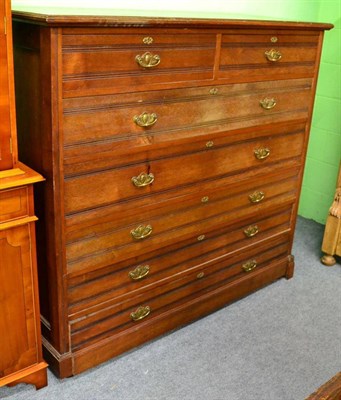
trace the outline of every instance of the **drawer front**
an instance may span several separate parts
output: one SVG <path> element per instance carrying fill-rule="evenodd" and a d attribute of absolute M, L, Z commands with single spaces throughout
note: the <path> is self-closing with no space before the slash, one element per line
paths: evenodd
<path fill-rule="evenodd" d="M 169 82 L 182 82 L 196 80 L 212 79 L 215 53 L 216 39 L 215 34 L 181 34 L 162 34 L 138 35 L 109 33 L 105 34 L 98 33 L 94 30 L 90 30 L 86 34 L 63 34 L 63 82 L 64 96 L 77 95 L 94 92 L 109 91 L 114 92 L 123 86 L 140 86 Z"/>
<path fill-rule="evenodd" d="M 283 193 L 283 186 L 290 191 L 298 187 L 298 178 L 300 170 L 298 166 L 288 168 L 283 162 L 275 166 L 270 167 L 271 170 L 262 168 L 256 171 L 249 171 L 246 175 L 239 175 L 237 180 L 233 175 L 220 179 L 215 179 L 199 185 L 191 186 L 183 191 L 178 190 L 176 195 L 170 197 L 168 193 L 155 194 L 152 198 L 147 197 L 139 198 L 105 207 L 98 208 L 84 212 L 69 215 L 65 221 L 66 244 L 72 243 L 102 232 L 135 224 L 137 220 L 143 216 L 144 221 L 150 220 L 167 215 L 171 215 L 191 209 L 202 208 L 206 211 L 211 208 L 211 204 L 224 201 L 229 197 L 229 207 L 234 208 L 244 206 L 250 201 L 248 196 L 258 190 L 264 191 L 264 199 L 259 204 L 268 204 L 277 195 Z M 135 211 L 139 209 L 139 216 Z"/>
<path fill-rule="evenodd" d="M 260 79 L 264 80 L 309 77 L 313 77 L 315 68 L 316 56 L 317 56 L 318 34 L 287 35 L 273 33 L 269 32 L 268 34 L 236 35 L 223 35 L 220 62 L 219 77 L 237 82 L 242 81 L 251 81 Z"/>
<path fill-rule="evenodd" d="M 227 260 L 212 260 L 208 265 L 188 271 L 185 275 L 165 285 L 159 285 L 156 289 L 134 297 L 130 297 L 125 301 L 115 302 L 110 306 L 103 304 L 101 309 L 95 313 L 90 309 L 83 311 L 83 318 L 78 315 L 70 315 L 71 340 L 73 349 L 77 349 L 101 339 L 102 335 L 112 334 L 117 330 L 129 329 L 133 324 L 137 324 L 144 319 L 159 315 L 180 304 L 184 304 L 190 299 L 199 295 L 203 292 L 212 290 L 247 274 L 251 277 L 254 272 L 266 267 L 274 262 L 285 258 L 288 254 L 287 236 L 284 235 L 250 249 L 247 258 L 244 251 L 237 252 Z"/>
<path fill-rule="evenodd" d="M 281 182 L 265 188 L 240 193 L 230 197 L 227 189 L 225 193 L 225 198 L 194 207 L 184 207 L 178 211 L 148 219 L 143 216 L 136 215 L 136 223 L 117 228 L 111 227 L 112 223 L 94 226 L 92 231 L 87 231 L 89 235 L 69 242 L 66 247 L 66 257 L 68 261 L 68 273 L 74 275 L 83 274 L 108 265 L 155 252 L 164 252 L 203 241 L 215 235 L 214 231 L 218 229 L 226 229 L 235 222 L 259 214 L 263 215 L 271 210 L 294 203 L 297 193 L 297 182 L 295 179 Z"/>
<path fill-rule="evenodd" d="M 69 286 L 68 295 L 69 313 L 74 314 L 86 308 L 93 307 L 116 298 L 120 301 L 127 297 L 135 296 L 141 293 L 152 290 L 161 284 L 165 284 L 169 281 L 201 265 L 205 266 L 208 259 L 224 258 L 228 259 L 230 253 L 240 248 L 244 248 L 269 238 L 289 231 L 292 211 L 291 207 L 262 219 L 258 217 L 250 218 L 246 224 L 244 220 L 239 221 L 228 231 L 211 238 L 202 243 L 198 243 L 154 258 L 144 259 L 138 263 L 126 266 L 126 263 L 119 263 L 98 271 L 99 275 L 94 280 L 94 274 L 84 275 L 68 279 Z"/>
<path fill-rule="evenodd" d="M 21 187 L 23 188 L 0 191 L 0 222 L 10 221 L 11 220 L 29 215 L 29 211 L 28 196 L 27 187 Z"/>
<path fill-rule="evenodd" d="M 302 152 L 304 141 L 304 135 L 300 132 L 276 137 L 269 137 L 215 149 L 208 148 L 203 151 L 173 158 L 153 161 L 124 168 L 110 170 L 99 173 L 69 178 L 65 180 L 65 210 L 67 214 L 101 206 L 126 199 L 149 195 L 162 191 L 179 188 L 186 185 L 204 182 L 216 177 L 222 177 L 227 174 L 236 173 L 249 168 L 256 168 L 262 166 L 266 163 L 276 163 L 283 160 L 300 156 Z M 257 150 L 269 150 L 269 155 L 264 159 L 258 159 L 255 154 Z M 133 182 L 134 179 L 142 182 L 141 186 Z M 142 186 L 148 179 L 150 183 Z"/>
<path fill-rule="evenodd" d="M 71 164 L 83 156 L 82 161 L 86 161 L 86 157 L 110 151 L 123 152 L 141 150 L 152 150 L 158 145 L 168 142 L 170 154 L 173 141 L 186 139 L 190 136 L 201 136 L 207 132 L 238 129 L 252 126 L 304 119 L 308 117 L 311 94 L 311 79 L 220 86 L 203 88 L 196 88 L 116 95 L 66 99 L 63 103 L 64 109 L 63 126 L 66 164 Z"/>
<path fill-rule="evenodd" d="M 213 149 L 239 142 L 239 143 L 253 139 L 257 139 L 262 140 L 270 135 L 273 137 L 287 134 L 300 132 L 304 133 L 306 128 L 306 118 L 297 120 L 280 122 L 271 124 L 252 126 L 240 129 L 225 130 L 230 128 L 223 125 L 195 129 L 181 130 L 174 131 L 170 136 L 166 131 L 161 139 L 161 135 L 150 136 L 150 141 L 146 135 L 140 142 L 141 146 L 130 147 L 126 141 L 118 149 L 116 146 L 117 141 L 109 141 L 105 140 L 81 145 L 72 145 L 64 147 L 64 176 L 68 178 L 82 174 L 87 174 L 138 163 L 148 162 L 154 159 L 159 159 L 188 154 L 202 150 Z"/>

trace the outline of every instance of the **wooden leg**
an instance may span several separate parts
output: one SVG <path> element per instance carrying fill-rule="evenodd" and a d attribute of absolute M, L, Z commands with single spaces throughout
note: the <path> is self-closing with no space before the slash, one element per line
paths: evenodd
<path fill-rule="evenodd" d="M 339 243 L 341 236 L 341 219 L 328 215 L 323 241 L 322 244 L 322 249 L 321 249 L 324 254 L 321 259 L 322 263 L 327 266 L 333 266 L 336 262 L 334 255 L 338 253 Z"/>
<path fill-rule="evenodd" d="M 336 258 L 335 260 L 334 256 L 327 254 L 326 254 L 321 258 L 321 262 L 325 265 L 329 267 L 335 265 L 336 261 Z"/>
<path fill-rule="evenodd" d="M 294 269 L 294 264 L 295 266 L 294 260 L 294 256 L 290 255 L 288 257 L 288 262 L 286 274 L 286 279 L 289 279 L 293 277 Z"/>

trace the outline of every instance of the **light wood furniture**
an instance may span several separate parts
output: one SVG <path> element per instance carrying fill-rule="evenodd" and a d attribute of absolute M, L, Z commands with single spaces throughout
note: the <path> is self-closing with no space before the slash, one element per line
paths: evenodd
<path fill-rule="evenodd" d="M 43 190 L 37 191 L 38 245 L 45 354 L 52 368 L 62 377 L 73 375 L 221 307 L 282 277 L 292 278 L 294 265 L 291 250 L 324 30 L 333 27 L 328 24 L 293 23 L 249 21 L 52 15 L 15 11 L 14 20 L 19 136 L 23 159 L 47 178 Z"/>
<path fill-rule="evenodd" d="M 16 384 L 22 382 L 34 384 L 37 389 L 46 385 L 47 381 L 46 369 L 47 365 L 42 358 L 36 258 L 35 245 L 35 220 L 33 201 L 33 183 L 42 181 L 42 176 L 18 162 L 17 157 L 14 93 L 11 19 L 11 9 L 9 1 L 0 0 L 0 178 L 0 354 L 0 386 Z"/>
<path fill-rule="evenodd" d="M 336 185 L 336 189 L 335 193 L 334 200 L 329 210 L 329 214 L 327 218 L 324 235 L 322 246 L 322 250 L 325 254 L 321 259 L 322 263 L 328 266 L 333 266 L 336 262 L 334 255 L 341 256 L 341 163 L 340 165 L 339 172 L 337 181 Z"/>

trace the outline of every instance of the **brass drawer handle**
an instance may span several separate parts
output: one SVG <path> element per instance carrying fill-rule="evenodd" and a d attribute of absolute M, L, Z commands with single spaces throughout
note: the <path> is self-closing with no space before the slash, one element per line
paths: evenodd
<path fill-rule="evenodd" d="M 152 173 L 146 174 L 148 173 L 140 173 L 137 177 L 135 176 L 131 178 L 132 183 L 137 187 L 144 187 L 149 185 L 153 183 L 154 181 L 154 176 Z"/>
<path fill-rule="evenodd" d="M 135 58 L 135 60 L 138 64 L 140 66 L 143 68 L 151 68 L 155 67 L 160 64 L 161 60 L 160 56 L 156 54 L 153 54 L 149 52 L 147 52 L 142 55 L 137 55 Z"/>
<path fill-rule="evenodd" d="M 280 51 L 273 49 L 271 49 L 267 51 L 266 50 L 264 54 L 268 61 L 275 62 L 279 61 L 282 57 L 282 55 Z"/>
<path fill-rule="evenodd" d="M 266 159 L 270 154 L 270 149 L 268 148 L 259 148 L 254 150 L 254 154 L 257 159 L 260 160 Z"/>
<path fill-rule="evenodd" d="M 258 226 L 256 225 L 252 225 L 254 226 L 250 226 L 244 230 L 244 234 L 248 237 L 252 237 L 258 234 L 259 230 Z"/>
<path fill-rule="evenodd" d="M 250 261 L 249 261 L 243 264 L 242 267 L 245 272 L 249 272 L 253 270 L 253 269 L 257 267 L 257 263 L 256 260 L 252 260 Z"/>
<path fill-rule="evenodd" d="M 276 105 L 277 104 L 275 99 L 273 98 L 264 98 L 264 99 L 260 101 L 260 104 L 263 109 L 269 110 L 275 107 Z"/>
<path fill-rule="evenodd" d="M 154 39 L 151 37 L 144 37 L 142 40 L 143 43 L 149 45 L 153 43 Z"/>
<path fill-rule="evenodd" d="M 212 148 L 214 146 L 214 142 L 213 141 L 209 141 L 206 143 L 206 147 L 208 148 Z"/>
<path fill-rule="evenodd" d="M 138 321 L 143 319 L 149 315 L 151 311 L 150 307 L 148 306 L 140 306 L 135 311 L 130 314 L 131 319 L 134 321 Z"/>
<path fill-rule="evenodd" d="M 151 235 L 152 231 L 152 226 L 150 225 L 139 225 L 138 227 L 130 231 L 131 236 L 135 239 L 137 240 L 141 240 L 146 238 Z"/>
<path fill-rule="evenodd" d="M 134 123 L 140 127 L 149 127 L 153 125 L 157 122 L 158 117 L 156 113 L 151 113 L 143 112 L 143 113 L 139 115 L 135 115 L 133 118 Z"/>
<path fill-rule="evenodd" d="M 258 203 L 262 201 L 265 197 L 265 193 L 261 191 L 255 191 L 255 192 L 249 195 L 249 200 L 253 203 Z"/>
<path fill-rule="evenodd" d="M 139 265 L 133 270 L 128 273 L 129 277 L 133 280 L 140 280 L 149 274 L 150 270 L 150 269 L 149 265 Z"/>

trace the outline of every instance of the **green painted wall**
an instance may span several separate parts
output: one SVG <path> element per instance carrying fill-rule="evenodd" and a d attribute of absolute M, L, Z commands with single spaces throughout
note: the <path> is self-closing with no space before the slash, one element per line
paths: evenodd
<path fill-rule="evenodd" d="M 341 31 L 340 13 L 341 5 L 340 0 L 223 0 L 143 0 L 127 0 L 123 2 L 119 0 L 44 0 L 43 5 L 41 0 L 12 0 L 12 8 L 17 9 L 31 7 L 44 8 L 49 7 L 65 7 L 64 12 L 69 8 L 73 8 L 72 12 L 88 13 L 84 8 L 97 8 L 92 13 L 114 13 L 132 15 L 205 17 L 269 19 L 289 20 L 333 23 L 335 27 L 332 31 L 326 32 L 325 37 L 315 104 L 309 146 L 300 203 L 299 214 L 305 217 L 324 224 L 333 198 L 339 161 L 341 156 Z M 60 8 L 51 12 L 61 13 Z"/>
<path fill-rule="evenodd" d="M 320 1 L 318 21 L 334 23 L 335 28 L 325 34 L 320 70 L 309 145 L 300 203 L 299 214 L 307 218 L 313 219 L 324 224 L 333 198 L 341 153 L 341 11 L 341 2 L 338 0 Z"/>

